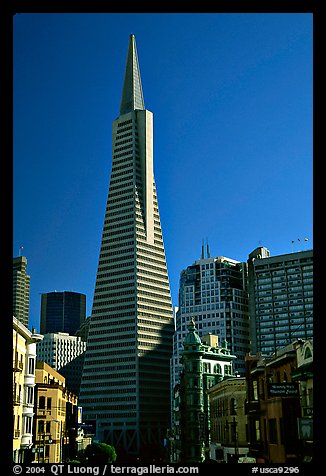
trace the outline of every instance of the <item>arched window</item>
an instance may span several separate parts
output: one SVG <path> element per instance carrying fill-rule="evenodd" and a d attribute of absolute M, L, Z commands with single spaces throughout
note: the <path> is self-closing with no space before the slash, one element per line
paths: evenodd
<path fill-rule="evenodd" d="M 237 407 L 235 398 L 231 398 L 230 401 L 230 415 L 235 415 L 237 414 L 236 407 Z"/>
<path fill-rule="evenodd" d="M 304 359 L 308 359 L 308 358 L 312 357 L 312 355 L 310 347 L 306 347 L 304 357 Z"/>
<path fill-rule="evenodd" d="M 222 369 L 220 364 L 215 364 L 214 369 L 214 373 L 217 374 L 222 374 Z"/>
<path fill-rule="evenodd" d="M 209 363 L 204 363 L 204 370 L 203 368 L 204 373 L 210 373 L 211 371 L 211 364 Z"/>
<path fill-rule="evenodd" d="M 224 375 L 231 375 L 232 371 L 232 369 L 231 365 L 225 365 L 224 368 Z"/>

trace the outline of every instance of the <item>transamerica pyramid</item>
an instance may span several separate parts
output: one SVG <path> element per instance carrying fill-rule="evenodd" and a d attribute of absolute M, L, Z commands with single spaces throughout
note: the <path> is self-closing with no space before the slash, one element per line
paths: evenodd
<path fill-rule="evenodd" d="M 135 37 L 130 35 L 119 117 L 112 122 L 112 165 L 89 331 L 79 401 L 83 411 L 83 422 L 94 424 L 97 439 L 113 445 L 118 453 L 133 455 L 159 455 L 163 450 L 163 444 L 170 419 L 170 385 L 169 362 L 172 352 L 172 338 L 174 330 L 171 297 L 153 170 L 153 113 L 145 109 Z"/>

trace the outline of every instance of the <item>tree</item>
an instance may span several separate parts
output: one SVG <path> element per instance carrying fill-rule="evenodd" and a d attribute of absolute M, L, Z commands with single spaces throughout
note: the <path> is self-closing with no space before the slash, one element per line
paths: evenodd
<path fill-rule="evenodd" d="M 88 463 L 92 464 L 96 463 L 101 464 L 111 463 L 116 461 L 117 456 L 115 448 L 105 443 L 92 443 L 86 447 L 84 455 Z"/>

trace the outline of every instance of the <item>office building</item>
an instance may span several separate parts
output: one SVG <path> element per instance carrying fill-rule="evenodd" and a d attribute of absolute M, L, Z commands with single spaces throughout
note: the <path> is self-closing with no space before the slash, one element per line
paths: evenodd
<path fill-rule="evenodd" d="M 55 292 L 43 293 L 41 296 L 41 317 L 40 326 L 42 334 L 63 332 L 74 335 L 86 318 L 86 294 L 68 291 L 59 292 Z"/>
<path fill-rule="evenodd" d="M 248 260 L 249 306 L 252 342 L 250 351 L 254 354 L 258 352 L 264 355 L 274 354 L 278 349 L 298 339 L 309 339 L 313 337 L 313 251 L 309 250 L 274 256 L 270 256 L 270 252 L 265 247 L 258 247 L 250 254 Z"/>
<path fill-rule="evenodd" d="M 169 423 L 170 405 L 169 361 L 172 351 L 173 317 L 171 298 L 153 169 L 153 114 L 145 108 L 142 89 L 135 37 L 130 35 L 120 110 L 120 115 L 113 121 L 112 134 L 112 166 L 96 280 L 81 387 L 80 398 L 85 423 L 94 422 L 97 438 L 114 446 L 118 454 L 139 455 L 143 458 L 153 458 L 163 450 L 162 443 Z"/>
<path fill-rule="evenodd" d="M 30 293 L 30 277 L 27 273 L 27 258 L 24 256 L 21 256 L 13 258 L 13 316 L 21 322 L 28 328 L 29 311 Z"/>
<path fill-rule="evenodd" d="M 250 341 L 247 284 L 247 271 L 246 264 L 223 256 L 215 257 L 210 257 L 208 244 L 206 258 L 203 246 L 201 258 L 181 272 L 180 276 L 179 299 L 179 305 L 176 314 L 176 330 L 174 334 L 173 355 L 171 362 L 171 385 L 173 389 L 179 379 L 181 368 L 180 353 L 182 349 L 188 323 L 193 318 L 197 327 L 199 336 L 209 333 L 219 336 L 220 341 L 226 340 L 231 351 L 237 358 L 234 363 L 234 370 L 243 375 L 245 371 L 245 355 L 250 351 Z"/>
<path fill-rule="evenodd" d="M 43 340 L 37 344 L 37 360 L 45 362 L 52 367 L 55 371 L 59 371 L 62 376 L 66 378 L 66 385 L 68 389 L 78 396 L 80 389 L 80 384 L 84 359 L 84 353 L 86 349 L 86 341 L 77 336 L 72 336 L 67 333 L 58 332 L 45 334 Z"/>

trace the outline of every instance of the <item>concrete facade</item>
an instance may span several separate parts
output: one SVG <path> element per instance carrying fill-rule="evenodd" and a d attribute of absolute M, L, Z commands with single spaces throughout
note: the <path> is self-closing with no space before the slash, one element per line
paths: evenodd
<path fill-rule="evenodd" d="M 112 165 L 92 311 L 88 335 L 80 396 L 85 423 L 92 423 L 96 429 L 96 438 L 116 447 L 118 453 L 134 457 L 141 455 L 145 458 L 160 453 L 170 416 L 170 392 L 169 361 L 172 351 L 173 316 L 171 298 L 153 168 L 153 114 L 145 109 L 142 91 L 135 37 L 130 34 L 120 114 L 112 126 Z"/>
<path fill-rule="evenodd" d="M 258 352 L 264 355 L 270 355 L 295 340 L 300 338 L 305 340 L 313 337 L 313 250 L 308 250 L 275 256 L 271 256 L 267 248 L 261 247 L 256 249 L 249 255 L 248 264 L 249 298 L 249 308 L 252 340 L 251 345 L 251 353 L 254 354 Z"/>

